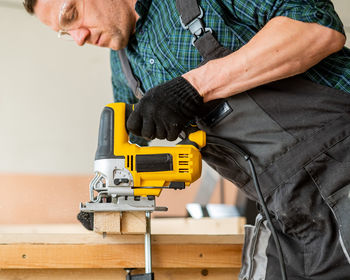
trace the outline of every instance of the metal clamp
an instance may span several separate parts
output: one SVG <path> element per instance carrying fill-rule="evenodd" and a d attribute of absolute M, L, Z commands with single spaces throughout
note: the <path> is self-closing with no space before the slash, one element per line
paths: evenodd
<path fill-rule="evenodd" d="M 189 30 L 194 37 L 193 37 L 192 41 L 192 45 L 194 45 L 195 41 L 202 36 L 207 32 L 211 32 L 212 34 L 212 29 L 210 28 L 206 28 L 204 24 L 203 23 L 202 19 L 204 15 L 203 9 L 200 7 L 199 6 L 200 11 L 200 15 L 190 22 L 189 24 L 185 25 L 182 20 L 182 18 L 180 15 L 180 21 L 181 25 L 185 30 Z"/>
<path fill-rule="evenodd" d="M 154 274 L 152 271 L 152 257 L 151 236 L 151 211 L 146 211 L 145 216 L 146 214 L 146 230 L 144 238 L 145 258 L 145 273 L 143 274 L 131 275 L 131 271 L 134 270 L 130 268 L 124 269 L 127 271 L 126 280 L 154 280 Z"/>

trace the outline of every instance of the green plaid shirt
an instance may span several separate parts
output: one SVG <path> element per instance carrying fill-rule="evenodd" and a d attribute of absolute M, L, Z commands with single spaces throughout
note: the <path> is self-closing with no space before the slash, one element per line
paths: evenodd
<path fill-rule="evenodd" d="M 189 31 L 185 30 L 181 27 L 178 13 L 175 6 L 175 0 L 139 0 L 136 5 L 136 10 L 140 17 L 136 27 L 136 32 L 130 41 L 126 51 L 134 74 L 142 83 L 142 89 L 146 91 L 159 84 L 172 79 L 198 66 L 202 60 L 198 52 L 191 44 L 192 36 Z M 304 22 L 315 22 L 344 33 L 342 22 L 337 15 L 331 2 L 327 0 L 201 0 L 199 2 L 205 13 L 204 20 L 206 26 L 212 28 L 216 37 L 222 45 L 234 51 L 246 44 L 271 18 L 278 16 L 284 16 Z M 344 48 L 343 50 L 328 57 L 303 74 L 305 78 L 324 85 L 350 92 L 350 49 Z M 112 79 L 115 102 L 135 103 L 136 100 L 128 86 L 120 65 L 117 53 L 111 50 L 111 57 Z"/>

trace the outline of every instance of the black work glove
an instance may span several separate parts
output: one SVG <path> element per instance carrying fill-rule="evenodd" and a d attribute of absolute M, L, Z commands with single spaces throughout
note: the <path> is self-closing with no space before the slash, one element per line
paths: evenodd
<path fill-rule="evenodd" d="M 127 129 L 134 134 L 149 139 L 159 138 L 160 139 L 166 139 L 170 141 L 176 140 L 179 135 L 187 123 L 194 119 L 198 110 L 203 104 L 203 99 L 192 85 L 185 79 L 181 77 L 178 77 L 151 89 L 145 95 L 135 106 L 134 110 L 130 115 L 127 121 Z"/>
<path fill-rule="evenodd" d="M 93 230 L 94 224 L 94 213 L 86 212 L 84 212 L 80 211 L 77 216 L 77 218 L 85 228 L 91 231 Z"/>

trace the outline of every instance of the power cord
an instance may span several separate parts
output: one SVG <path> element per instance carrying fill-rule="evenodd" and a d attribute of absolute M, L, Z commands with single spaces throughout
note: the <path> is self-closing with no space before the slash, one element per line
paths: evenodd
<path fill-rule="evenodd" d="M 248 154 L 242 149 L 237 145 L 231 142 L 219 137 L 215 136 L 207 136 L 207 143 L 214 145 L 232 149 L 235 152 L 244 158 L 248 162 L 250 169 L 255 189 L 258 196 L 259 202 L 263 210 L 265 216 L 270 226 L 271 233 L 273 237 L 276 247 L 278 255 L 281 274 L 282 276 L 282 280 L 287 280 L 284 258 L 281 247 L 279 239 L 277 235 L 274 227 L 264 199 L 261 190 L 258 180 L 253 162 L 249 154 Z"/>

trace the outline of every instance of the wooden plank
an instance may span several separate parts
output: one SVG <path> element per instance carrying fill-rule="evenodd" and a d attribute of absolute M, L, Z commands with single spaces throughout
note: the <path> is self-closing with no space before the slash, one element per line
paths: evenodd
<path fill-rule="evenodd" d="M 104 236 L 100 234 L 92 232 L 88 232 L 84 233 L 56 234 L 54 233 L 30 234 L 12 233 L 0 234 L 0 244 L 6 245 L 9 244 L 86 244 L 143 244 L 144 240 L 144 236 L 140 235 L 108 235 Z M 152 243 L 156 244 L 243 244 L 244 239 L 244 235 L 204 235 L 200 234 L 186 235 L 171 235 L 152 235 Z"/>
<path fill-rule="evenodd" d="M 163 244 L 193 244 L 204 243 L 227 244 L 243 244 L 243 233 L 244 218 L 237 218 L 219 219 L 202 219 L 198 220 L 190 219 L 152 219 L 152 242 Z M 41 244 L 45 243 L 50 244 L 136 244 L 143 244 L 144 238 L 138 235 L 129 236 L 117 235 L 111 235 L 103 236 L 103 235 L 88 231 L 78 224 L 64 225 L 56 224 L 58 225 L 0 225 L 0 244 L 17 244 L 24 243 Z"/>
<path fill-rule="evenodd" d="M 133 211 L 129 212 L 122 212 L 121 224 L 121 228 L 122 234 L 144 234 L 146 231 L 146 219 L 145 212 L 143 211 Z"/>
<path fill-rule="evenodd" d="M 229 218 L 222 218 L 218 219 L 206 218 L 197 219 L 187 218 L 152 218 L 151 220 L 152 234 L 200 234 L 213 235 L 240 234 L 244 233 L 243 227 L 245 223 L 245 218 L 241 217 L 233 217 Z M 57 233 L 75 234 L 88 232 L 80 224 L 76 223 L 77 224 L 36 224 L 26 225 L 0 224 L 0 234 L 5 233 L 24 233 L 28 234 L 37 233 L 48 233 L 52 234 Z"/>
<path fill-rule="evenodd" d="M 132 211 L 128 212 L 94 212 L 94 231 L 98 233 L 117 234 L 144 234 L 146 231 L 146 219 L 144 211 Z"/>
<path fill-rule="evenodd" d="M 22 270 L 14 269 L 9 270 L 0 270 L 0 280 L 48 280 L 46 279 L 55 280 L 69 279 L 80 280 L 89 280 L 93 279 L 100 280 L 125 280 L 125 271 L 122 269 L 48 269 L 44 270 L 40 269 L 26 269 Z M 154 269 L 155 279 L 160 280 L 172 280 L 176 279 L 187 280 L 231 280 L 238 279 L 239 269 L 235 268 L 215 269 L 216 268 L 200 269 L 171 269 Z M 141 269 L 134 271 L 137 273 L 144 273 Z"/>
<path fill-rule="evenodd" d="M 156 218 L 151 220 L 152 233 L 159 234 L 198 234 L 198 233 L 210 235 L 211 234 L 215 235 L 222 234 L 244 234 L 244 226 L 246 223 L 246 219 L 242 217 L 232 217 L 230 218 L 222 218 L 218 219 L 208 218 L 195 219 L 191 218 Z"/>
<path fill-rule="evenodd" d="M 125 273 L 122 269 L 130 267 L 144 268 L 144 235 L 103 235 L 87 231 L 79 225 L 47 225 L 45 226 L 0 226 L 0 279 L 12 280 L 71 279 L 125 279 Z M 205 234 L 198 234 L 206 228 L 204 221 L 202 225 L 198 224 L 197 234 L 177 234 L 156 234 L 152 235 L 153 251 L 153 267 L 157 273 L 155 279 L 162 280 L 182 279 L 186 280 L 205 279 L 220 280 L 237 279 L 238 272 L 241 265 L 241 253 L 243 241 L 243 234 L 225 234 L 221 235 Z M 186 224 L 190 224 L 191 232 L 195 232 L 195 225 L 197 221 L 181 219 L 177 221 L 177 226 L 184 226 L 183 230 L 186 231 Z M 168 227 L 174 220 L 160 220 L 158 226 Z M 206 221 L 206 225 L 213 226 L 212 221 Z M 168 233 L 173 231 L 170 225 Z M 158 227 L 153 227 L 156 231 Z M 232 223 L 229 219 L 227 222 Z"/>
<path fill-rule="evenodd" d="M 121 234 L 121 217 L 120 212 L 98 212 L 94 213 L 94 231 L 98 233 L 103 233 L 107 232 L 111 234 Z"/>
<path fill-rule="evenodd" d="M 38 268 L 44 269 L 89 268 L 126 268 L 131 267 L 144 268 L 144 248 L 143 244 L 67 244 L 63 245 L 51 244 L 9 244 L 5 245 L 0 245 L 0 269 Z M 158 268 L 239 268 L 241 265 L 241 258 L 242 244 L 154 244 L 152 248 L 153 262 L 153 267 Z"/>
<path fill-rule="evenodd" d="M 167 218 L 159 219 L 152 219 L 151 223 L 152 231 L 153 233 L 164 234 L 171 232 L 173 234 L 189 234 L 201 232 L 207 234 L 227 233 L 234 234 L 243 234 L 243 227 L 245 223 L 245 219 L 241 217 L 236 218 L 214 219 L 209 218 L 197 219 L 186 218 L 178 219 Z M 134 211 L 130 212 L 123 212 L 120 216 L 120 212 L 101 212 L 95 213 L 94 231 L 99 233 L 120 234 L 141 234 L 145 233 L 146 223 L 145 212 L 139 211 Z"/>

